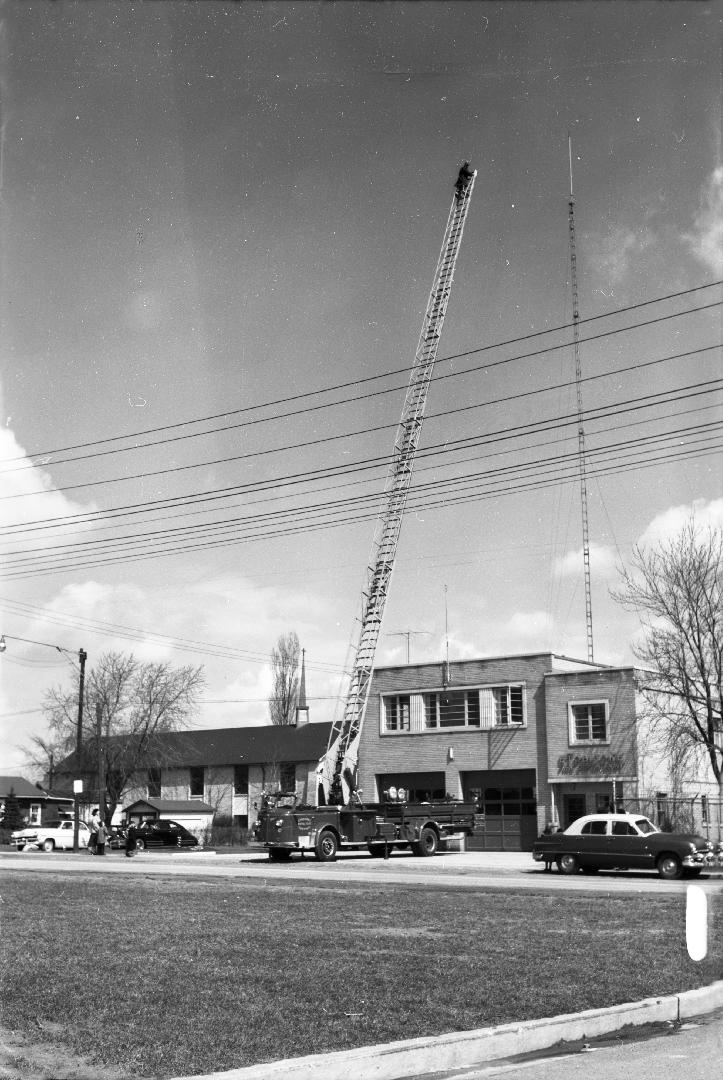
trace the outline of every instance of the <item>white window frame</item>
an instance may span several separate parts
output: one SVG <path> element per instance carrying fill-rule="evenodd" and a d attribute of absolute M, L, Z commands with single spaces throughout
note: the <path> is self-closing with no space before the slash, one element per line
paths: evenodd
<path fill-rule="evenodd" d="M 609 701 L 605 699 L 587 699 L 570 701 L 568 705 L 569 746 L 598 746 L 610 744 L 610 720 Z M 577 736 L 575 712 L 575 708 L 585 707 L 589 709 L 592 706 L 603 706 L 605 713 L 605 735 L 604 739 L 589 738 L 580 740 Z M 589 722 L 589 730 L 592 730 L 591 720 Z"/>
<path fill-rule="evenodd" d="M 412 693 L 406 692 L 381 695 L 381 733 L 385 735 L 407 735 L 411 733 L 411 723 Z M 390 714 L 388 713 L 387 702 L 394 701 L 397 703 L 395 708 L 397 717 L 399 720 L 400 712 L 399 699 L 406 699 L 407 717 L 407 726 L 389 727 Z"/>
<path fill-rule="evenodd" d="M 511 682 L 465 686 L 457 685 L 447 688 L 436 688 L 417 690 L 405 690 L 400 692 L 380 693 L 380 736 L 387 736 L 441 734 L 460 732 L 476 732 L 494 730 L 521 730 L 527 728 L 527 709 L 526 682 Z M 483 691 L 506 691 L 508 722 L 485 725 L 481 700 L 478 712 L 480 722 L 476 724 L 465 723 L 453 726 L 440 726 L 440 696 L 449 691 L 478 695 Z M 408 728 L 387 728 L 388 721 L 387 702 L 394 699 L 398 702 L 400 698 L 409 699 L 410 723 Z M 414 711 L 413 700 L 416 696 L 424 700 L 425 722 L 423 728 L 415 727 L 413 715 Z M 514 689 L 520 691 L 522 718 L 520 722 L 511 720 L 512 712 L 511 693 Z M 426 726 L 427 705 L 425 701 L 430 698 L 435 698 L 435 721 L 433 726 Z M 465 720 L 469 718 L 469 698 L 465 696 Z"/>

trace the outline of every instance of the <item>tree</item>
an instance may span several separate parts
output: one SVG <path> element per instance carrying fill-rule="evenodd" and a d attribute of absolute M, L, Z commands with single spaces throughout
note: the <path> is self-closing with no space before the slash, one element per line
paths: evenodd
<path fill-rule="evenodd" d="M 692 519 L 676 538 L 662 542 L 650 550 L 634 547 L 631 571 L 622 571 L 622 588 L 612 595 L 626 608 L 640 614 L 645 638 L 633 653 L 652 674 L 646 692 L 652 726 L 661 737 L 671 762 L 679 770 L 684 762 L 706 758 L 719 785 L 719 797 L 723 801 L 723 727 L 721 713 L 723 650 L 723 535 L 719 529 L 701 530 Z"/>
<path fill-rule="evenodd" d="M 12 786 L 5 801 L 3 815 L 1 824 L 2 828 L 9 830 L 17 830 L 23 828 L 25 821 L 21 807 Z"/>
<path fill-rule="evenodd" d="M 298 672 L 299 666 L 300 646 L 297 634 L 293 631 L 285 635 L 281 635 L 271 653 L 273 685 L 269 703 L 271 722 L 276 725 L 289 725 L 293 723 L 298 700 L 299 684 Z"/>
<path fill-rule="evenodd" d="M 163 750 L 158 735 L 185 727 L 197 708 L 198 696 L 204 683 L 202 667 L 174 667 L 168 663 L 141 663 L 132 655 L 109 652 L 100 657 L 96 665 L 86 675 L 84 701 L 84 737 L 80 762 L 75 761 L 75 748 L 77 717 L 77 690 L 57 687 L 48 691 L 43 707 L 50 730 L 49 743 L 63 748 L 67 756 L 56 771 L 81 773 L 87 776 L 90 790 L 96 785 L 100 738 L 108 822 L 122 799 L 123 793 L 135 773 L 168 763 L 167 751 Z"/>

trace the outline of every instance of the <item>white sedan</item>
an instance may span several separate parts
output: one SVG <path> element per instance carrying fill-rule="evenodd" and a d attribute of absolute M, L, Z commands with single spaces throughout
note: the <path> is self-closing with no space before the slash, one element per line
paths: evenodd
<path fill-rule="evenodd" d="M 74 820 L 57 820 L 50 821 L 44 825 L 30 826 L 11 834 L 11 845 L 15 846 L 18 851 L 22 851 L 27 848 L 41 848 L 48 853 L 55 849 L 68 850 L 73 848 L 74 830 Z M 85 822 L 80 821 L 79 826 L 78 842 L 80 848 L 87 848 L 91 830 Z"/>

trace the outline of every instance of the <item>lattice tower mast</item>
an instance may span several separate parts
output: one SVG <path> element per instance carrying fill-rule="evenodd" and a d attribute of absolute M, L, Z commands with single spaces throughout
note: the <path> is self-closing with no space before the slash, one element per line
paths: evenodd
<path fill-rule="evenodd" d="M 406 501 L 411 482 L 414 459 L 419 442 L 424 410 L 452 285 L 454 271 L 476 175 L 465 162 L 459 173 L 412 369 L 386 481 L 381 509 L 377 522 L 362 600 L 362 615 L 349 688 L 343 713 L 333 723 L 326 752 L 317 769 L 317 797 L 320 804 L 347 804 L 354 793 L 358 749 L 373 671 L 375 653 L 391 579 Z"/>
<path fill-rule="evenodd" d="M 576 383 L 578 435 L 578 459 L 580 486 L 583 547 L 584 577 L 587 647 L 587 660 L 594 663 L 593 625 L 591 591 L 589 531 L 586 467 L 586 455 L 579 332 L 579 310 L 575 227 L 571 138 L 568 137 L 570 183 L 569 210 L 568 214 L 573 337 Z"/>

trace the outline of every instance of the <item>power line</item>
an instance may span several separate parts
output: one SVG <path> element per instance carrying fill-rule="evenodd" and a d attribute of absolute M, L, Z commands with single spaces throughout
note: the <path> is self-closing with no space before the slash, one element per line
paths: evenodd
<path fill-rule="evenodd" d="M 27 470 L 38 467 L 36 463 L 26 461 L 30 457 L 46 457 L 72 450 L 136 438 L 160 432 L 285 404 L 409 372 L 408 367 L 325 388 L 203 418 L 145 430 L 123 436 L 116 436 L 59 449 L 33 452 L 7 461 L 25 462 L 22 466 L 0 471 L 2 473 Z M 160 446 L 264 423 L 287 419 L 312 412 L 399 392 L 400 384 L 386 389 L 280 413 L 276 412 L 273 416 L 226 425 L 203 432 L 193 432 L 128 447 L 119 447 L 69 458 L 59 458 L 51 463 L 56 465 Z M 661 316 L 580 339 L 581 343 L 587 343 L 707 310 L 720 306 L 720 300 L 711 303 Z M 470 368 L 435 376 L 435 383 L 450 379 L 464 377 L 477 371 L 484 370 L 531 358 L 569 347 L 570 342 L 561 342 L 541 349 Z M 444 363 L 530 340 L 569 328 L 570 323 L 557 327 L 486 346 L 478 346 L 444 358 Z M 710 288 L 723 282 L 715 282 L 676 294 L 651 300 L 579 321 L 581 325 L 654 304 L 670 298 Z M 45 494 L 44 490 L 32 494 Z"/>

